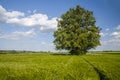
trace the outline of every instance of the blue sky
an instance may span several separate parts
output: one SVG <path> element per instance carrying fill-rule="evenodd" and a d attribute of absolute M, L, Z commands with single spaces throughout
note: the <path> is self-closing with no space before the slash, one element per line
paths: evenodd
<path fill-rule="evenodd" d="M 0 0 L 0 49 L 3 50 L 21 50 L 40 51 L 55 51 L 55 45 L 52 43 L 54 39 L 53 34 L 54 31 L 57 30 L 57 23 L 56 19 L 60 18 L 60 16 L 72 7 L 76 7 L 76 5 L 79 5 L 84 8 L 94 12 L 94 16 L 95 16 L 97 23 L 95 24 L 101 28 L 102 28 L 101 33 L 100 33 L 102 37 L 101 38 L 101 46 L 97 47 L 96 50 L 120 50 L 120 4 L 119 6 L 120 0 L 19 0 L 21 1 L 15 0 Z"/>

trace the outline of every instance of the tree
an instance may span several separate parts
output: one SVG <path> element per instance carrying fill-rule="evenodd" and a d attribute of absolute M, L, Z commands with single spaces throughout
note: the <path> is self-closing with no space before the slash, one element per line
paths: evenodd
<path fill-rule="evenodd" d="M 64 49 L 70 51 L 71 54 L 73 55 L 86 54 L 87 51 L 91 49 L 96 47 L 96 46 L 100 45 L 100 30 L 102 30 L 98 27 L 97 27 L 95 23 L 96 23 L 95 17 L 93 16 L 93 12 L 91 11 L 86 10 L 83 8 L 82 8 L 78 5 L 77 4 L 76 8 L 70 8 L 66 13 L 61 16 L 61 19 L 56 20 L 58 21 L 58 26 L 57 24 L 58 29 L 54 32 L 54 39 L 55 37 L 54 43 L 56 46 L 57 51 L 59 49 Z"/>

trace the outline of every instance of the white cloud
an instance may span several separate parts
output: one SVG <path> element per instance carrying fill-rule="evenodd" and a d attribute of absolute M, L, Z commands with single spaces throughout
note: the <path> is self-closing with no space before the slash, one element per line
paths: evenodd
<path fill-rule="evenodd" d="M 101 32 L 100 34 L 101 36 L 105 36 L 105 34 Z"/>
<path fill-rule="evenodd" d="M 6 11 L 0 4 L 0 12 L 6 12 Z"/>
<path fill-rule="evenodd" d="M 24 13 L 17 11 L 14 11 L 10 12 L 5 12 L 5 14 L 4 15 L 9 18 L 17 18 L 21 16 L 24 16 Z"/>
<path fill-rule="evenodd" d="M 113 37 L 107 40 L 101 41 L 101 46 L 97 47 L 97 50 L 120 50 L 120 38 L 115 38 Z"/>
<path fill-rule="evenodd" d="M 120 32 L 114 32 L 110 35 L 116 36 L 120 34 Z"/>
<path fill-rule="evenodd" d="M 26 38 L 32 38 L 37 34 L 33 31 L 35 30 L 30 30 L 25 32 L 21 31 L 16 31 L 10 34 L 1 35 L 0 38 L 3 39 L 10 39 L 14 40 Z"/>
<path fill-rule="evenodd" d="M 114 32 L 110 35 L 114 36 L 114 38 L 120 38 L 120 32 Z"/>
<path fill-rule="evenodd" d="M 12 11 L 10 12 L 5 9 L 0 5 L 0 19 L 1 17 L 0 22 L 5 22 L 10 19 L 13 18 L 17 18 L 25 16 L 24 15 L 24 13 L 19 11 Z"/>
<path fill-rule="evenodd" d="M 118 25 L 116 29 L 119 30 L 120 30 L 120 25 Z"/>
<path fill-rule="evenodd" d="M 116 38 L 111 38 L 111 39 L 104 41 L 101 42 L 101 46 L 102 50 L 120 50 L 120 39 L 119 38 L 115 39 Z"/>
<path fill-rule="evenodd" d="M 109 49 L 114 50 L 119 50 L 120 48 L 120 32 L 114 32 L 110 34 L 110 36 L 111 34 L 110 39 L 103 41 L 101 41 L 102 47 L 104 47 L 103 51 L 104 50 L 106 49 L 111 50 Z"/>
<path fill-rule="evenodd" d="M 40 44 L 45 47 L 54 47 L 56 46 L 52 43 L 42 41 Z"/>
<path fill-rule="evenodd" d="M 34 10 L 32 15 L 26 16 L 25 17 L 25 13 L 18 11 L 12 11 L 10 12 L 8 11 L 0 5 L 0 18 L 1 16 L 0 22 L 8 23 L 11 24 L 15 24 L 20 26 L 31 27 L 39 27 L 40 31 L 42 32 L 46 31 L 44 32 L 49 32 L 53 31 L 57 29 L 57 23 L 56 19 L 58 19 L 56 17 L 49 19 L 47 15 L 46 14 L 42 14 L 38 13 L 36 15 L 36 11 L 38 10 Z"/>
<path fill-rule="evenodd" d="M 117 31 L 113 32 L 109 34 L 107 34 L 108 36 L 107 35 L 108 39 L 107 37 L 106 39 L 101 41 L 101 46 L 96 48 L 98 49 L 96 50 L 120 50 L 120 31 Z M 101 36 L 105 36 L 105 33 L 101 33 Z"/>
<path fill-rule="evenodd" d="M 109 34 L 107 33 L 100 32 L 102 33 L 99 34 L 103 37 L 104 37 Z"/>

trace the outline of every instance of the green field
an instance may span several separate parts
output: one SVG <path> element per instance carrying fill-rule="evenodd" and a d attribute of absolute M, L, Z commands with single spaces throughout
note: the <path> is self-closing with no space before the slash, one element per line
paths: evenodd
<path fill-rule="evenodd" d="M 0 80 L 120 80 L 120 55 L 118 51 L 118 53 L 114 53 L 114 52 L 112 53 L 94 53 L 86 55 L 79 56 L 61 55 L 42 54 L 31 53 L 27 54 L 28 53 L 22 54 L 0 54 Z"/>

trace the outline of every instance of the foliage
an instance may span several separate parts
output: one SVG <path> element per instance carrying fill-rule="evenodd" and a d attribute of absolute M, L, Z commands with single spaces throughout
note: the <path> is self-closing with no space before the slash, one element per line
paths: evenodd
<path fill-rule="evenodd" d="M 72 8 L 60 17 L 62 18 L 56 21 L 58 21 L 58 27 L 57 31 L 54 32 L 54 38 L 55 36 L 54 44 L 56 45 L 56 49 L 62 49 L 69 50 L 71 54 L 75 54 L 76 55 L 81 54 L 85 54 L 89 49 L 94 48 L 99 45 L 100 45 L 100 40 L 99 42 L 100 36 L 100 28 L 95 25 L 96 21 L 93 15 L 93 12 L 92 11 L 84 10 L 86 9 L 79 7 L 81 6 L 77 6 L 74 10 L 74 8 Z"/>

